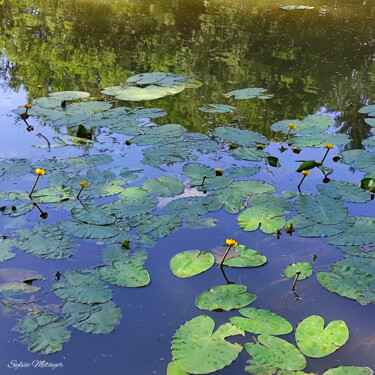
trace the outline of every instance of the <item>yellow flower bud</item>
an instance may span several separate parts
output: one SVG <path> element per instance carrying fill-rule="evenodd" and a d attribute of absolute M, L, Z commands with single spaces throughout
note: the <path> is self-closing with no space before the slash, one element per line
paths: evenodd
<path fill-rule="evenodd" d="M 291 129 L 296 130 L 296 125 L 292 123 L 290 123 L 289 126 Z"/>
<path fill-rule="evenodd" d="M 35 173 L 38 175 L 44 175 L 45 174 L 45 170 L 38 168 L 35 170 Z"/>
<path fill-rule="evenodd" d="M 223 174 L 223 170 L 219 168 L 216 168 L 215 171 L 216 176 L 222 176 Z"/>
<path fill-rule="evenodd" d="M 42 89 L 44 87 L 40 84 L 36 87 L 38 87 L 38 89 Z"/>
<path fill-rule="evenodd" d="M 237 241 L 236 241 L 233 239 L 231 239 L 227 238 L 226 240 L 226 244 L 229 246 L 233 247 L 237 247 L 238 245 Z"/>
<path fill-rule="evenodd" d="M 328 142 L 325 146 L 325 148 L 330 149 L 334 148 L 333 147 L 333 145 L 329 143 Z"/>
<path fill-rule="evenodd" d="M 81 181 L 80 184 L 82 188 L 87 188 L 89 185 L 87 181 Z"/>
<path fill-rule="evenodd" d="M 309 171 L 307 170 L 302 170 L 302 173 L 301 171 L 302 175 L 307 176 L 309 175 Z"/>
<path fill-rule="evenodd" d="M 25 104 L 25 106 L 24 107 L 28 109 L 32 108 L 33 107 L 29 104 Z"/>

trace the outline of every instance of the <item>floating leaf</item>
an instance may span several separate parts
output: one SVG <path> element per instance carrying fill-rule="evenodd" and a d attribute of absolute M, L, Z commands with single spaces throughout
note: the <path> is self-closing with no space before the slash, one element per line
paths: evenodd
<path fill-rule="evenodd" d="M 141 174 L 145 173 L 143 169 L 139 169 L 131 170 L 129 168 L 125 167 L 125 169 L 124 167 L 120 173 L 120 176 L 128 183 L 133 182 L 139 179 Z"/>
<path fill-rule="evenodd" d="M 360 108 L 358 112 L 360 113 L 367 114 L 370 116 L 374 116 L 375 114 L 374 115 L 371 113 L 375 112 L 375 104 L 371 104 L 373 105 L 367 105 Z"/>
<path fill-rule="evenodd" d="M 310 263 L 306 262 L 297 262 L 299 263 L 294 263 L 286 267 L 284 273 L 287 278 L 291 278 L 295 276 L 297 271 L 301 271 L 299 275 L 298 280 L 302 280 L 307 278 L 312 275 L 313 271 L 313 268 Z"/>
<path fill-rule="evenodd" d="M 113 160 L 111 156 L 106 154 L 103 154 L 99 155 L 91 155 L 82 157 L 68 158 L 64 160 L 67 164 L 68 163 L 71 168 L 82 169 L 94 167 L 98 165 L 104 165 L 109 163 Z"/>
<path fill-rule="evenodd" d="M 373 375 L 374 373 L 371 369 L 367 367 L 349 366 L 339 366 L 341 367 L 332 368 L 324 372 L 323 375 Z"/>
<path fill-rule="evenodd" d="M 349 337 L 349 331 L 344 321 L 340 320 L 333 321 L 328 324 L 326 328 L 324 328 L 324 319 L 317 315 L 312 315 L 300 322 L 296 329 L 295 335 L 297 344 L 302 353 L 309 357 L 318 358 L 324 357 L 329 355 L 337 350 L 346 343 Z"/>
<path fill-rule="evenodd" d="M 22 176 L 30 172 L 31 168 L 31 165 L 29 161 L 25 159 L 3 159 L 1 160 L 0 161 L 0 178 L 5 180 L 17 178 Z"/>
<path fill-rule="evenodd" d="M 116 236 L 119 232 L 119 228 L 114 225 L 96 225 L 79 222 L 65 221 L 61 221 L 56 223 L 59 229 L 65 234 L 69 235 L 73 237 L 86 238 L 93 238 L 97 239 L 110 238 Z"/>
<path fill-rule="evenodd" d="M 246 349 L 251 356 L 258 362 L 262 364 L 268 365 L 287 370 L 303 370 L 306 366 L 306 360 L 302 353 L 294 346 L 285 340 L 266 334 L 258 335 L 259 344 L 251 343 L 246 343 Z"/>
<path fill-rule="evenodd" d="M 293 371 L 280 369 L 276 367 L 268 365 L 262 364 L 253 359 L 249 359 L 246 363 L 245 370 L 246 371 L 253 375 L 316 375 L 316 373 L 308 373 L 301 371 Z"/>
<path fill-rule="evenodd" d="M 373 230 L 375 223 L 375 218 L 366 216 L 362 216 L 357 218 L 355 224 L 341 233 L 327 238 L 327 243 L 337 245 L 339 246 L 344 245 L 357 245 L 370 244 L 375 242 L 375 234 Z"/>
<path fill-rule="evenodd" d="M 152 194 L 159 196 L 174 196 L 179 194 L 183 192 L 184 186 L 182 182 L 174 178 L 166 176 L 161 176 L 158 180 L 150 178 L 144 180 L 142 186 L 145 190 Z"/>
<path fill-rule="evenodd" d="M 110 212 L 108 208 L 98 205 L 90 204 L 86 204 L 81 208 L 76 207 L 71 210 L 71 214 L 72 218 L 78 221 L 89 224 L 98 225 L 108 225 L 114 223 L 116 218 L 114 214 Z"/>
<path fill-rule="evenodd" d="M 263 194 L 259 196 L 250 197 L 249 201 L 252 207 L 244 211 L 239 215 L 238 222 L 241 228 L 246 231 L 252 231 L 257 230 L 259 226 L 264 233 L 273 233 L 280 229 L 285 225 L 286 221 L 284 217 L 284 211 L 287 211 L 291 209 L 290 204 L 283 197 L 279 197 L 267 194 Z"/>
<path fill-rule="evenodd" d="M 267 261 L 267 258 L 258 252 L 243 245 L 239 245 L 236 247 L 231 249 L 228 253 L 226 259 L 223 264 L 226 266 L 231 267 L 243 268 L 250 267 L 256 267 L 264 265 Z M 218 251 L 216 259 L 216 263 L 220 263 L 223 255 L 227 247 L 228 246 L 219 246 Z"/>
<path fill-rule="evenodd" d="M 200 181 L 195 181 L 191 183 L 191 186 L 198 186 L 198 190 L 201 191 L 207 191 L 218 190 L 228 186 L 233 182 L 233 178 L 232 177 L 224 176 L 217 176 L 213 177 L 209 177 L 205 178 L 202 182 Z"/>
<path fill-rule="evenodd" d="M 225 94 L 226 98 L 241 99 L 241 100 L 248 99 L 252 99 L 264 94 L 267 90 L 263 88 L 250 87 L 252 88 L 247 88 L 231 91 Z"/>
<path fill-rule="evenodd" d="M 259 150 L 256 148 L 242 147 L 238 147 L 240 148 L 237 148 L 231 152 L 233 156 L 239 159 L 241 159 L 251 161 L 261 161 L 261 159 L 267 157 L 269 154 L 263 151 L 264 150 Z"/>
<path fill-rule="evenodd" d="M 15 255 L 15 254 L 11 252 L 14 246 L 13 240 L 7 239 L 0 239 L 0 262 L 10 259 L 16 256 Z"/>
<path fill-rule="evenodd" d="M 227 113 L 231 113 L 235 112 L 237 108 L 229 105 L 221 104 L 209 104 L 208 106 L 204 107 L 199 107 L 200 110 L 204 112 L 210 113 L 221 114 Z"/>
<path fill-rule="evenodd" d="M 74 195 L 71 188 L 63 185 L 58 185 L 40 189 L 33 192 L 32 197 L 34 202 L 41 203 L 56 203 L 66 201 L 74 197 Z"/>
<path fill-rule="evenodd" d="M 29 318 L 18 320 L 17 326 L 17 330 L 24 335 L 23 342 L 27 344 L 30 351 L 33 352 L 40 352 L 44 354 L 56 353 L 62 349 L 62 343 L 69 341 L 71 335 L 70 331 L 66 329 L 67 323 L 58 317 L 50 314 L 42 314 L 33 319 Z"/>
<path fill-rule="evenodd" d="M 323 271 L 317 272 L 318 281 L 327 289 L 344 297 L 357 300 L 361 305 L 365 305 L 369 303 L 375 303 L 375 289 L 373 282 L 375 275 L 375 259 L 358 257 L 353 257 L 353 256 L 341 260 L 337 262 L 330 267 L 331 272 Z"/>
<path fill-rule="evenodd" d="M 167 124 L 154 128 L 145 128 L 148 129 L 144 131 L 143 134 L 137 136 L 132 139 L 132 142 L 140 146 L 153 145 L 161 144 L 166 145 L 169 143 L 174 143 L 179 136 L 180 136 L 187 131 L 182 125 L 178 124 Z"/>
<path fill-rule="evenodd" d="M 339 154 L 342 158 L 343 163 L 350 165 L 352 163 L 355 168 L 371 173 L 375 173 L 375 154 L 362 149 L 354 149 L 350 150 L 347 150 Z"/>
<path fill-rule="evenodd" d="M 233 183 L 229 188 L 217 190 L 209 195 L 204 199 L 204 205 L 208 211 L 215 211 L 219 210 L 223 207 L 229 213 L 236 213 L 238 212 L 247 206 L 249 196 L 272 192 L 276 189 L 274 186 L 259 180 L 250 180 L 248 181 L 241 181 Z"/>
<path fill-rule="evenodd" d="M 233 167 L 235 168 L 230 168 L 225 170 L 225 173 L 230 177 L 236 178 L 249 177 L 254 175 L 258 173 L 259 171 L 259 167 Z"/>
<path fill-rule="evenodd" d="M 223 310 L 228 311 L 234 309 L 238 309 L 247 306 L 255 300 L 256 296 L 251 293 L 246 293 L 247 287 L 243 285 L 228 284 L 230 285 L 223 285 L 214 287 L 203 293 L 197 298 L 196 303 L 197 307 L 204 310 Z"/>
<path fill-rule="evenodd" d="M 296 5 L 291 5 L 289 6 L 285 6 L 281 7 L 281 9 L 289 11 L 287 10 L 306 10 L 306 9 L 310 10 L 315 8 L 312 6 Z"/>
<path fill-rule="evenodd" d="M 230 318 L 231 323 L 240 328 L 248 332 L 256 334 L 260 334 L 281 335 L 290 333 L 293 329 L 292 325 L 288 321 L 282 317 L 270 311 L 261 309 L 253 308 L 245 308 L 238 311 L 247 318 L 239 317 L 234 317 Z"/>
<path fill-rule="evenodd" d="M 73 302 L 68 302 L 63 306 L 62 313 L 65 314 L 67 323 L 77 329 L 88 333 L 103 334 L 113 331 L 115 325 L 119 324 L 119 321 L 121 317 L 121 310 L 111 301 L 109 301 L 104 303 L 89 305 Z"/>
<path fill-rule="evenodd" d="M 183 167 L 182 169 L 185 175 L 193 179 L 201 180 L 205 177 L 215 177 L 215 170 L 212 168 L 203 164 L 199 163 L 186 163 Z"/>
<path fill-rule="evenodd" d="M 120 245 L 114 244 L 115 245 L 110 245 L 105 248 L 102 253 L 102 258 L 104 262 L 112 264 L 113 261 L 118 260 L 130 262 L 141 266 L 144 264 L 148 256 L 146 251 L 140 251 L 134 252 L 128 249 L 126 249 Z"/>
<path fill-rule="evenodd" d="M 335 199 L 350 202 L 356 203 L 360 203 L 365 202 L 371 199 L 370 195 L 360 187 L 347 182 L 339 181 L 330 181 L 329 184 L 321 185 L 316 185 L 320 193 Z M 375 183 L 374 188 L 375 190 Z"/>
<path fill-rule="evenodd" d="M 25 203 L 21 204 L 9 206 L 3 209 L 0 209 L 4 215 L 9 215 L 7 216 L 14 217 L 21 216 L 29 212 L 33 209 L 34 205 L 33 203 Z"/>
<path fill-rule="evenodd" d="M 264 136 L 257 132 L 246 130 L 244 130 L 232 127 L 225 126 L 223 127 L 219 127 L 215 129 L 214 134 L 217 137 L 230 142 L 234 144 L 237 144 L 241 146 L 253 146 L 258 143 L 262 143 L 262 144 L 267 142 L 267 140 Z"/>
<path fill-rule="evenodd" d="M 210 253 L 206 251 L 194 250 L 189 250 L 177 254 L 171 259 L 170 263 L 170 267 L 172 271 L 177 277 L 184 278 L 194 276 L 203 272 L 207 270 L 212 267 L 215 261 L 214 256 Z"/>
<path fill-rule="evenodd" d="M 179 368 L 174 362 L 170 362 L 167 367 L 167 371 L 166 375 L 189 375 L 189 374 Z"/>
<path fill-rule="evenodd" d="M 112 267 L 103 266 L 98 267 L 98 273 L 100 277 L 108 283 L 124 287 L 141 287 L 147 285 L 150 281 L 150 277 L 147 271 L 140 265 L 131 261 L 131 257 L 129 260 L 116 260 L 112 262 Z"/>
<path fill-rule="evenodd" d="M 57 296 L 70 302 L 87 303 L 91 304 L 96 303 L 104 303 L 108 301 L 112 298 L 112 293 L 108 286 L 107 286 L 100 280 L 98 275 L 90 271 L 68 270 L 62 279 L 57 283 L 52 286 L 52 290 Z"/>
<path fill-rule="evenodd" d="M 242 346 L 236 343 L 232 344 L 225 340 L 226 337 L 238 335 L 244 335 L 243 331 L 228 323 L 222 325 L 213 333 L 215 323 L 209 316 L 202 315 L 192 319 L 181 326 L 176 332 L 172 341 L 172 355 L 175 362 L 178 367 L 187 372 L 194 374 L 205 374 L 220 370 L 234 361 L 242 350 Z"/>
<path fill-rule="evenodd" d="M 306 136 L 302 136 L 290 138 L 287 141 L 288 144 L 293 146 L 300 147 L 313 147 L 317 148 L 324 147 L 328 143 L 335 145 L 340 146 L 346 145 L 350 140 L 349 136 L 345 134 L 337 134 L 321 133 L 316 135 Z"/>

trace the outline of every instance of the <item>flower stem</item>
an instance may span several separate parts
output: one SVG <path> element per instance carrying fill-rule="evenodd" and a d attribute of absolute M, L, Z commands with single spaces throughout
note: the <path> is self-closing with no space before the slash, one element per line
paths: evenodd
<path fill-rule="evenodd" d="M 292 288 L 293 292 L 295 290 L 295 286 L 299 277 L 301 273 L 301 271 L 296 271 L 296 273 L 293 284 L 292 283 Z"/>
<path fill-rule="evenodd" d="M 220 263 L 220 267 L 222 268 L 223 264 L 228 253 L 232 246 L 228 246 L 228 247 L 225 252 Z"/>
<path fill-rule="evenodd" d="M 301 180 L 298 186 L 297 187 L 300 192 L 300 186 L 301 186 L 303 182 L 306 177 L 306 175 L 304 175 Z"/>
<path fill-rule="evenodd" d="M 328 154 L 330 149 L 328 148 L 326 151 L 326 152 L 323 158 L 320 163 L 321 163 L 322 165 L 325 160 Z"/>
<path fill-rule="evenodd" d="M 31 196 L 34 190 L 39 179 L 40 175 L 37 175 L 36 179 L 33 185 L 29 194 L 29 198 L 31 198 Z"/>
<path fill-rule="evenodd" d="M 78 194 L 77 193 L 77 198 L 78 200 L 81 193 L 84 188 L 83 186 L 82 186 Z"/>

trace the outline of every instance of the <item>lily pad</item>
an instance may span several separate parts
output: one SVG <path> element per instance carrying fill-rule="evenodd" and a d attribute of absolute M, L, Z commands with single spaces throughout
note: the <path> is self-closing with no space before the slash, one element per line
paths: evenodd
<path fill-rule="evenodd" d="M 256 148 L 244 147 L 239 147 L 232 151 L 231 150 L 231 154 L 236 158 L 250 161 L 261 161 L 262 158 L 265 158 L 270 155 L 268 153 L 263 151 Z"/>
<path fill-rule="evenodd" d="M 81 222 L 65 221 L 61 221 L 57 223 L 58 228 L 65 234 L 69 235 L 73 237 L 86 238 L 92 238 L 97 239 L 110 238 L 116 236 L 119 232 L 119 228 L 115 225 L 97 225 L 89 224 Z"/>
<path fill-rule="evenodd" d="M 31 165 L 29 161 L 25 159 L 3 159 L 1 160 L 0 161 L 0 178 L 5 180 L 17 178 L 22 176 L 30 172 L 31 168 Z"/>
<path fill-rule="evenodd" d="M 302 353 L 309 357 L 318 358 L 328 356 L 345 344 L 349 337 L 349 331 L 344 321 L 340 320 L 333 321 L 328 324 L 326 328 L 324 328 L 324 319 L 317 315 L 313 315 L 303 320 L 297 327 L 295 334 L 297 344 Z"/>
<path fill-rule="evenodd" d="M 357 300 L 362 306 L 371 303 L 375 303 L 375 289 L 373 281 L 375 276 L 375 259 L 351 256 L 337 262 L 330 267 L 331 272 L 325 271 L 317 272 L 317 278 L 321 285 L 330 291 L 338 294 L 344 297 Z"/>
<path fill-rule="evenodd" d="M 315 8 L 312 6 L 296 5 L 288 5 L 290 6 L 285 6 L 281 7 L 281 9 L 289 11 L 287 10 L 307 10 L 305 9 L 310 10 Z"/>
<path fill-rule="evenodd" d="M 81 157 L 68 158 L 64 160 L 71 168 L 82 169 L 95 167 L 99 165 L 104 165 L 109 163 L 113 160 L 111 156 L 106 154 L 103 154 L 99 155 L 92 155 Z"/>
<path fill-rule="evenodd" d="M 283 198 L 267 194 L 263 194 L 259 196 L 250 197 L 249 201 L 252 206 L 241 213 L 238 218 L 238 222 L 241 228 L 245 231 L 253 231 L 259 228 L 265 233 L 273 233 L 280 229 L 285 225 L 286 221 L 284 217 L 284 211 L 289 211 L 291 208 L 290 203 Z"/>
<path fill-rule="evenodd" d="M 257 334 L 283 335 L 292 332 L 293 328 L 291 324 L 287 320 L 280 316 L 270 311 L 261 309 L 253 308 L 245 308 L 238 311 L 247 318 L 239 317 L 234 317 L 230 318 L 231 323 L 240 328 L 248 332 Z"/>
<path fill-rule="evenodd" d="M 9 206 L 1 210 L 4 215 L 7 215 L 11 217 L 15 217 L 24 215 L 29 212 L 33 209 L 34 205 L 33 203 L 23 203 L 21 204 Z"/>
<path fill-rule="evenodd" d="M 31 318 L 25 318 L 18 321 L 17 326 L 17 330 L 24 335 L 23 343 L 26 343 L 31 352 L 40 352 L 44 354 L 49 354 L 57 352 L 62 349 L 62 343 L 69 341 L 71 335 L 70 331 L 66 329 L 67 323 L 58 317 L 50 314 L 42 314 L 33 319 Z"/>
<path fill-rule="evenodd" d="M 170 362 L 167 367 L 167 371 L 166 375 L 189 375 L 189 374 L 182 370 L 177 366 L 175 362 Z"/>
<path fill-rule="evenodd" d="M 367 367 L 349 366 L 339 366 L 341 367 L 332 368 L 324 372 L 323 375 L 373 375 L 374 373 L 371 369 Z"/>
<path fill-rule="evenodd" d="M 223 285 L 214 287 L 203 293 L 197 298 L 196 303 L 197 307 L 204 310 L 223 310 L 228 311 L 234 309 L 238 309 L 247 306 L 255 300 L 256 296 L 251 293 L 246 293 L 247 287 L 243 285 L 228 284 L 230 285 Z"/>
<path fill-rule="evenodd" d="M 230 113 L 236 112 L 237 108 L 229 105 L 221 104 L 210 104 L 205 107 L 199 107 L 199 108 L 202 112 L 219 114 Z"/>
<path fill-rule="evenodd" d="M 57 283 L 52 286 L 52 290 L 57 296 L 70 302 L 87 303 L 91 304 L 108 302 L 112 297 L 112 293 L 109 287 L 104 284 L 96 273 L 90 271 L 68 270 L 62 279 Z"/>
<path fill-rule="evenodd" d="M 71 214 L 72 218 L 78 221 L 89 224 L 98 225 L 108 225 L 114 223 L 116 218 L 114 214 L 110 212 L 110 210 L 102 206 L 93 204 L 86 204 L 81 208 L 76 207 L 71 210 Z"/>
<path fill-rule="evenodd" d="M 203 164 L 199 163 L 186 163 L 183 167 L 182 169 L 185 175 L 193 179 L 201 180 L 201 179 L 209 177 L 214 177 L 215 175 L 215 170 L 212 168 Z"/>
<path fill-rule="evenodd" d="M 158 180 L 150 178 L 144 180 L 142 185 L 145 190 L 154 195 L 167 197 L 168 196 L 174 196 L 179 194 L 183 192 L 184 186 L 182 182 L 174 178 L 166 176 L 161 176 Z"/>
<path fill-rule="evenodd" d="M 194 276 L 203 272 L 207 270 L 212 267 L 215 262 L 214 256 L 210 252 L 197 250 L 189 250 L 177 254 L 171 259 L 170 263 L 170 267 L 172 271 L 177 277 L 184 278 Z"/>
<path fill-rule="evenodd" d="M 347 144 L 351 139 L 348 135 L 344 134 L 338 134 L 320 133 L 315 135 L 307 136 L 301 136 L 290 138 L 287 141 L 288 144 L 297 147 L 312 147 L 319 148 L 323 147 L 328 143 L 338 146 L 343 146 Z"/>
<path fill-rule="evenodd" d="M 227 169 L 226 168 L 225 172 L 229 177 L 238 178 L 249 177 L 254 175 L 258 173 L 259 171 L 259 167 L 235 167 Z"/>
<path fill-rule="evenodd" d="M 15 246 L 13 242 L 13 240 L 7 239 L 0 239 L 0 262 L 10 259 L 16 256 L 15 255 L 15 254 L 11 252 L 12 250 Z"/>
<path fill-rule="evenodd" d="M 246 130 L 244 130 L 232 127 L 225 126 L 223 127 L 219 127 L 214 130 L 214 135 L 219 138 L 241 146 L 253 146 L 258 143 L 262 143 L 262 144 L 267 142 L 267 140 L 264 136 L 257 132 Z"/>
<path fill-rule="evenodd" d="M 267 262 L 267 258 L 258 252 L 243 245 L 239 245 L 236 247 L 231 249 L 228 253 L 226 259 L 223 264 L 228 267 L 241 268 L 254 267 L 258 267 L 263 265 Z M 220 263 L 223 255 L 227 247 L 228 246 L 219 246 L 216 259 L 216 263 Z"/>
<path fill-rule="evenodd" d="M 202 315 L 192 319 L 181 326 L 176 332 L 172 341 L 172 356 L 177 366 L 181 369 L 189 373 L 196 374 L 205 374 L 220 370 L 234 361 L 242 350 L 242 346 L 236 343 L 231 343 L 225 340 L 226 337 L 238 335 L 244 335 L 243 331 L 228 323 L 222 325 L 213 333 L 215 323 L 209 316 Z"/>
<path fill-rule="evenodd" d="M 259 363 L 276 367 L 281 369 L 290 370 L 303 370 L 306 366 L 306 360 L 302 353 L 294 346 L 285 340 L 266 334 L 258 335 L 259 344 L 251 343 L 246 343 L 246 349 L 251 356 Z"/>
<path fill-rule="evenodd" d="M 33 201 L 40 203 L 54 203 L 63 202 L 68 200 L 74 197 L 74 195 L 71 188 L 63 185 L 57 185 L 49 187 L 40 189 L 33 192 L 32 197 Z"/>
<path fill-rule="evenodd" d="M 141 287 L 146 285 L 150 283 L 150 277 L 148 272 L 137 262 L 132 262 L 130 257 L 129 260 L 116 260 L 112 262 L 112 267 L 104 266 L 98 267 L 98 273 L 100 277 L 108 283 L 124 287 Z"/>
<path fill-rule="evenodd" d="M 299 263 L 294 263 L 286 267 L 284 273 L 287 278 L 291 278 L 295 276 L 296 275 L 296 271 L 300 271 L 301 272 L 299 275 L 298 280 L 302 280 L 307 278 L 312 275 L 313 271 L 313 268 L 310 263 L 306 262 L 297 262 Z"/>
<path fill-rule="evenodd" d="M 67 302 L 63 307 L 62 312 L 65 316 L 67 323 L 79 330 L 84 332 L 98 334 L 105 334 L 113 331 L 115 325 L 119 324 L 119 321 L 121 317 L 121 310 L 111 301 L 109 301 L 104 303 L 89 305 L 73 302 Z"/>
<path fill-rule="evenodd" d="M 256 98 L 264 94 L 267 90 L 263 88 L 262 88 L 250 87 L 252 88 L 247 88 L 231 91 L 225 94 L 226 98 L 240 99 L 242 100 L 247 99 L 251 99 Z"/>
<path fill-rule="evenodd" d="M 339 181 L 330 181 L 329 184 L 321 185 L 316 185 L 320 193 L 335 199 L 349 202 L 358 203 L 362 203 L 367 201 L 371 199 L 370 194 L 358 186 L 352 184 L 347 182 Z"/>

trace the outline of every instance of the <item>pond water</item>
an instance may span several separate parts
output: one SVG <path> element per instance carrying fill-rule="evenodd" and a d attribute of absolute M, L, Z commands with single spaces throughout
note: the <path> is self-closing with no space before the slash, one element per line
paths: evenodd
<path fill-rule="evenodd" d="M 211 252 L 231 238 L 267 257 L 266 265 L 248 268 L 223 267 L 226 278 L 257 296 L 249 307 L 272 311 L 288 320 L 294 331 L 280 337 L 295 345 L 295 328 L 310 315 L 320 315 L 326 323 L 342 319 L 349 329 L 349 339 L 339 350 L 321 358 L 307 357 L 306 373 L 322 374 L 335 366 L 359 366 L 375 368 L 374 284 L 375 204 L 368 192 L 346 185 L 335 193 L 334 181 L 345 181 L 357 186 L 367 173 L 369 178 L 375 177 L 372 134 L 375 112 L 358 110 L 375 102 L 375 3 L 367 0 L 316 1 L 302 2 L 314 9 L 282 11 L 281 7 L 292 3 L 254 0 L 155 0 L 64 0 L 4 0 L 0 2 L 0 69 L 0 192 L 25 194 L 13 202 L 8 194 L 1 194 L 0 282 L 2 308 L 0 374 L 12 374 L 19 363 L 18 372 L 35 374 L 52 369 L 31 364 L 39 360 L 61 365 L 52 371 L 61 374 L 120 375 L 166 374 L 167 364 L 172 360 L 171 343 L 177 329 L 186 322 L 203 314 L 214 319 L 215 329 L 239 314 L 238 310 L 222 311 L 200 310 L 196 305 L 197 296 L 213 287 L 227 284 L 218 264 L 193 277 L 183 278 L 173 275 L 169 262 L 176 254 L 193 249 Z M 102 93 L 103 88 L 122 85 L 122 91 L 129 76 L 154 72 L 172 73 L 168 78 L 194 80 L 192 85 L 178 83 L 176 93 L 151 100 L 120 100 Z M 114 305 L 101 316 L 83 312 L 66 313 L 66 301 L 83 302 L 52 292 L 69 278 L 68 270 L 91 270 L 94 278 L 81 293 L 95 295 L 109 286 Z M 151 282 L 143 287 L 123 287 L 97 280 L 97 271 L 111 266 L 103 266 L 102 251 L 114 242 L 119 250 L 124 239 L 141 260 L 149 254 L 142 271 L 142 260 L 126 261 L 133 267 L 126 278 L 142 284 L 149 274 Z M 79 91 L 91 93 L 87 100 L 106 101 L 69 115 L 75 101 L 67 101 L 66 108 L 48 102 L 43 108 L 40 98 L 59 91 Z M 244 345 L 256 341 L 255 332 L 227 338 L 244 349 L 217 370 L 216 374 L 245 374 L 245 363 L 251 358 Z M 345 265 L 336 277 L 341 296 L 324 288 L 317 278 L 317 272 L 329 271 L 331 265 L 346 257 L 356 264 L 350 279 L 345 273 L 352 265 Z M 268 186 L 268 192 L 245 190 L 233 201 L 217 194 L 241 181 L 261 180 Z M 297 282 L 294 294 L 291 289 L 293 278 L 285 278 L 284 269 L 294 262 L 310 262 L 314 274 Z M 35 317 L 38 311 L 67 324 L 35 335 Z M 324 166 L 333 170 L 312 168 L 301 185 L 301 197 L 297 187 L 303 176 L 295 171 L 304 160 L 322 160 L 327 151 Z M 66 222 L 81 223 L 99 220 L 102 231 L 118 231 L 108 235 L 73 230 Z M 82 204 L 100 205 L 109 203 L 103 212 L 85 213 L 76 197 L 81 179 L 90 183 L 82 192 Z M 68 248 L 73 256 L 47 260 L 46 256 L 60 246 L 62 236 L 76 242 Z M 285 232 L 286 221 L 299 212 L 311 233 L 298 229 L 290 235 Z M 302 152 L 297 154 L 283 141 L 305 127 L 307 143 L 297 140 Z M 227 92 L 252 87 L 265 89 L 253 98 L 241 100 Z M 195 185 L 185 166 L 193 162 L 212 167 L 198 177 Z M 38 181 L 34 197 L 41 211 L 31 205 L 28 196 L 38 167 L 47 170 Z M 185 209 L 197 198 L 193 214 L 165 206 L 185 196 L 192 199 L 181 206 Z M 235 112 L 221 114 L 201 111 L 211 103 L 235 106 Z M 80 124 L 92 131 L 92 141 L 73 138 Z M 263 151 L 278 159 L 280 166 L 275 168 L 256 143 L 266 144 Z M 224 175 L 203 183 L 214 168 L 223 169 Z M 152 180 L 162 176 L 176 179 L 184 184 L 171 180 L 162 187 Z M 252 167 L 252 171 L 237 170 L 232 182 L 228 170 L 235 167 Z M 90 305 L 78 302 L 73 308 L 98 308 L 99 300 Z M 66 335 L 60 350 L 49 340 Z M 206 351 L 198 362 L 204 364 L 217 348 Z M 41 197 L 37 190 L 55 185 L 55 190 Z M 324 133 L 318 147 L 311 147 L 311 138 Z M 91 319 L 86 328 L 76 329 L 77 320 Z M 176 124 L 158 135 L 152 131 L 166 124 Z M 56 348 L 49 355 L 37 351 L 44 345 Z M 321 116 L 314 122 L 298 122 L 312 115 Z M 160 147 L 159 153 L 146 151 L 150 145 Z M 262 227 L 249 228 L 254 220 L 262 221 Z M 48 224 L 40 234 L 33 234 L 41 224 Z M 126 206 L 126 191 L 135 199 Z M 100 334 L 86 332 L 95 329 L 112 331 Z M 220 207 L 233 203 L 234 213 Z M 289 120 L 279 128 L 270 125 L 283 120 Z M 341 152 L 342 164 L 331 159 Z M 25 279 L 33 279 L 27 294 Z M 176 364 L 186 363 L 175 353 Z M 118 108 L 118 119 L 108 108 Z M 91 155 L 102 155 L 89 165 Z M 349 150 L 364 150 L 353 156 Z M 333 149 L 325 148 L 325 143 L 333 143 Z M 170 370 L 168 375 L 185 374 Z M 231 129 L 253 131 L 235 133 Z M 355 203 L 364 193 L 363 203 Z M 23 336 L 21 326 L 30 332 Z M 288 127 L 294 121 L 297 130 Z M 13 215 L 24 209 L 25 215 Z M 48 218 L 39 217 L 46 210 Z"/>

